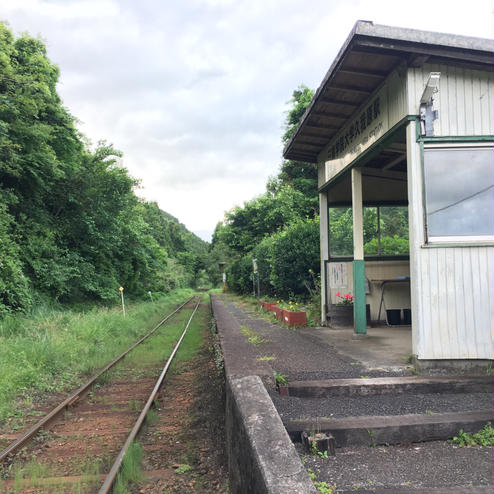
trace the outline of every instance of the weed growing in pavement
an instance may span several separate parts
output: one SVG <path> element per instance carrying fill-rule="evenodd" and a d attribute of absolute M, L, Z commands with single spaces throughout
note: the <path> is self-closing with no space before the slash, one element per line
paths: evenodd
<path fill-rule="evenodd" d="M 317 476 L 312 469 L 308 468 L 307 471 L 308 474 L 317 490 L 319 494 L 335 494 L 336 492 L 336 485 L 331 485 L 324 481 L 319 481 L 317 480 Z"/>
<path fill-rule="evenodd" d="M 192 290 L 178 290 L 161 299 L 129 304 L 126 318 L 122 315 L 120 307 L 97 307 L 80 313 L 75 310 L 59 310 L 43 307 L 28 315 L 11 315 L 0 320 L 0 422 L 19 413 L 19 408 L 25 409 L 25 403 L 20 403 L 22 399 L 27 400 L 33 393 L 65 391 L 81 383 L 85 376 L 102 367 L 143 335 L 167 313 L 181 301 L 192 294 Z"/>
<path fill-rule="evenodd" d="M 461 428 L 457 436 L 454 437 L 450 442 L 457 444 L 459 447 L 472 446 L 494 446 L 494 430 L 492 427 L 491 422 L 488 422 L 479 432 L 475 433 L 470 433 L 464 432 Z"/>
<path fill-rule="evenodd" d="M 277 359 L 277 357 L 275 356 L 263 356 L 259 357 L 255 360 L 262 361 L 273 361 Z"/>
<path fill-rule="evenodd" d="M 256 332 L 248 327 L 244 325 L 243 324 L 240 328 L 240 329 L 242 333 L 247 339 L 248 342 L 256 346 L 265 343 L 269 342 L 269 340 L 263 338 Z"/>
<path fill-rule="evenodd" d="M 287 375 L 282 374 L 277 372 L 278 371 L 273 371 L 273 375 L 277 386 L 286 386 L 290 383 L 289 382 L 287 378 Z"/>
<path fill-rule="evenodd" d="M 359 362 L 350 362 L 350 365 L 353 366 L 358 366 L 362 364 Z"/>

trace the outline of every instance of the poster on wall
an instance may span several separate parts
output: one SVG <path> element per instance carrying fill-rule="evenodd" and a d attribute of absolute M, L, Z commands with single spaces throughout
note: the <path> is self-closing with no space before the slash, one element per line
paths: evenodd
<path fill-rule="evenodd" d="M 341 262 L 339 263 L 329 263 L 329 284 L 330 288 L 341 288 L 347 286 L 347 267 L 346 263 Z"/>

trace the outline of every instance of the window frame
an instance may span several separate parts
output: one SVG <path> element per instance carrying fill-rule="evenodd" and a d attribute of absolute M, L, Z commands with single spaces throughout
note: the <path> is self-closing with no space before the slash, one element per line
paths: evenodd
<path fill-rule="evenodd" d="M 429 235 L 427 216 L 427 196 L 426 192 L 427 184 L 425 172 L 425 154 L 428 149 L 441 149 L 445 150 L 491 148 L 494 152 L 494 143 L 491 139 L 487 140 L 467 140 L 461 141 L 436 138 L 429 139 L 423 139 L 421 143 L 422 180 L 423 210 L 423 219 L 424 247 L 457 246 L 471 246 L 494 245 L 494 234 L 476 235 Z M 492 165 L 494 168 L 494 161 Z"/>
<path fill-rule="evenodd" d="M 328 240 L 327 251 L 328 261 L 342 262 L 354 260 L 353 251 L 353 242 L 352 245 L 352 252 L 348 255 L 344 254 L 338 255 L 331 254 L 331 237 L 330 233 L 331 221 L 331 215 L 330 210 L 333 209 L 343 208 L 352 209 L 352 205 L 347 203 L 334 203 L 327 206 L 328 210 L 327 220 Z M 369 261 L 384 261 L 409 260 L 411 247 L 410 240 L 410 225 L 408 222 L 408 230 L 409 236 L 408 240 L 409 244 L 409 252 L 406 254 L 364 254 L 364 260 Z M 409 203 L 404 201 L 398 201 L 378 203 L 373 201 L 363 203 L 363 208 L 376 208 L 378 221 L 380 216 L 380 208 L 393 207 L 400 207 L 409 208 Z M 377 225 L 376 237 L 378 240 L 379 249 L 380 251 L 381 234 L 379 222 Z M 352 226 L 352 236 L 353 234 L 353 224 Z"/>

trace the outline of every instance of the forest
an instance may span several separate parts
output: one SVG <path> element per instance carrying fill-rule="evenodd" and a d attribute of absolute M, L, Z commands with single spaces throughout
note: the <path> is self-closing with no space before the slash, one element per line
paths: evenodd
<path fill-rule="evenodd" d="M 16 39 L 8 27 L 0 22 L 0 316 L 17 311 L 26 311 L 35 304 L 50 303 L 75 304 L 89 302 L 109 302 L 118 299 L 120 285 L 130 297 L 147 296 L 148 292 L 166 292 L 172 289 L 210 283 L 207 271 L 214 277 L 215 273 L 208 264 L 208 244 L 190 232 L 173 217 L 152 203 L 141 200 L 134 194 L 138 183 L 122 165 L 122 153 L 104 141 L 92 147 L 76 128 L 76 119 L 63 105 L 56 89 L 60 70 L 47 58 L 45 45 L 39 40 L 24 34 Z"/>
<path fill-rule="evenodd" d="M 76 304 L 90 302 L 111 302 L 118 299 L 120 285 L 131 298 L 178 288 L 216 286 L 219 281 L 218 261 L 227 264 L 228 288 L 239 293 L 251 293 L 254 259 L 258 268 L 259 288 L 263 294 L 278 294 L 284 297 L 306 297 L 318 291 L 320 266 L 317 168 L 315 164 L 283 160 L 278 174 L 269 179 L 264 193 L 227 212 L 215 229 L 211 245 L 201 240 L 156 204 L 139 199 L 135 193 L 138 182 L 124 169 L 122 153 L 103 140 L 93 147 L 76 128 L 76 119 L 63 105 L 56 89 L 60 70 L 48 59 L 44 43 L 25 34 L 16 38 L 5 24 L 0 26 L 0 315 L 28 309 L 39 303 Z M 408 250 L 407 208 L 365 208 L 364 228 L 365 254 L 370 255 L 406 254 Z M 331 256 L 350 256 L 352 251 L 352 227 L 351 208 L 330 209 Z M 281 139 L 283 144 L 288 141 L 315 93 L 302 84 L 293 91 Z"/>

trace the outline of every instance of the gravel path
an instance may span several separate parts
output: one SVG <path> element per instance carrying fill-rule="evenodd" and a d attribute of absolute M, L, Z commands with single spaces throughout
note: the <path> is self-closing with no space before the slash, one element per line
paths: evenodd
<path fill-rule="evenodd" d="M 381 487 L 413 487 L 420 493 L 422 488 L 430 487 L 481 486 L 494 484 L 494 471 L 493 467 L 494 447 L 460 448 L 453 444 L 441 441 L 434 441 L 425 443 L 372 448 L 367 446 L 341 448 L 337 450 L 336 456 L 325 459 L 306 454 L 302 446 L 297 443 L 296 448 L 304 459 L 305 466 L 317 474 L 317 479 L 337 486 L 337 492 L 348 491 L 355 492 L 372 490 Z"/>
<path fill-rule="evenodd" d="M 338 352 L 334 346 L 323 342 L 315 336 L 311 328 L 293 330 L 273 324 L 263 319 L 253 310 L 241 309 L 224 297 L 223 299 L 228 311 L 243 325 L 247 326 L 258 333 L 261 337 L 267 341 L 257 346 L 257 352 L 259 356 L 275 356 L 276 360 L 271 361 L 271 367 L 278 372 L 287 375 L 290 381 L 303 380 L 312 380 L 338 378 L 357 378 L 364 374 L 371 377 L 410 375 L 410 372 L 392 372 L 368 371 L 361 364 Z"/>
<path fill-rule="evenodd" d="M 409 414 L 442 413 L 447 412 L 464 412 L 478 410 L 492 410 L 494 406 L 494 395 L 490 393 L 450 394 L 415 394 L 387 395 L 358 397 L 338 396 L 327 398 L 314 398 L 280 397 L 278 393 L 270 392 L 271 397 L 282 419 L 327 418 L 335 418 L 372 415 L 379 416 Z"/>

